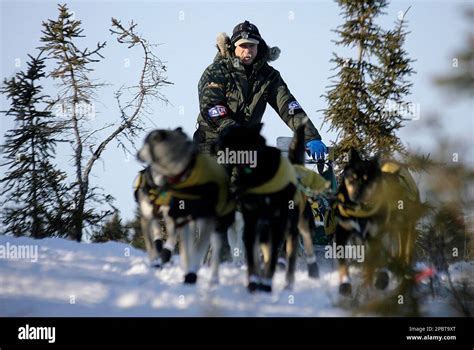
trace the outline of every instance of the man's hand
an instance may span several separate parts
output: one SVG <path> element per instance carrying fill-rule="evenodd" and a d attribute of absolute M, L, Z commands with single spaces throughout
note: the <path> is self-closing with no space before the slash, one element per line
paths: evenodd
<path fill-rule="evenodd" d="M 316 160 L 323 158 L 324 158 L 324 154 L 327 154 L 328 152 L 326 145 L 320 140 L 311 140 L 306 143 L 306 149 L 308 153 L 309 156 Z"/>

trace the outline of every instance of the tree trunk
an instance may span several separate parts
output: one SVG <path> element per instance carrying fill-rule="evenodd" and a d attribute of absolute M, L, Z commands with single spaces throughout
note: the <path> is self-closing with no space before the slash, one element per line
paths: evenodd
<path fill-rule="evenodd" d="M 72 239 L 76 240 L 77 242 L 81 242 L 82 238 L 83 223 L 84 217 L 84 211 L 85 205 L 88 189 L 88 182 L 86 181 L 80 186 L 77 201 L 77 205 L 74 212 L 74 216 L 72 224 L 73 227 L 72 232 Z"/>

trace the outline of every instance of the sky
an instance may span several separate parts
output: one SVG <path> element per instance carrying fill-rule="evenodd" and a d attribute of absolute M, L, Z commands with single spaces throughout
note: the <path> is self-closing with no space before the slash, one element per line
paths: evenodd
<path fill-rule="evenodd" d="M 308 114 L 328 145 L 336 139 L 336 134 L 328 131 L 328 125 L 321 125 L 326 101 L 321 96 L 327 91 L 333 66 L 330 61 L 333 51 L 343 55 L 349 51 L 337 47 L 332 40 L 338 39 L 332 30 L 343 23 L 337 3 L 333 1 L 241 1 L 235 2 L 105 1 L 71 1 L 67 4 L 77 19 L 81 19 L 85 37 L 79 41 L 79 46 L 94 48 L 97 42 L 108 41 L 102 53 L 105 59 L 93 66 L 92 77 L 109 84 L 99 90 L 94 105 L 95 115 L 90 121 L 90 128 L 94 129 L 119 120 L 119 111 L 113 93 L 121 87 L 136 84 L 141 66 L 141 52 L 137 49 L 128 49 L 109 34 L 111 16 L 126 24 L 132 20 L 138 24 L 137 31 L 151 42 L 160 44 L 155 52 L 167 67 L 166 77 L 174 84 L 161 89 L 169 101 L 168 105 L 154 100 L 149 107 L 152 112 L 146 122 L 149 128 L 174 128 L 180 126 L 190 137 L 195 130 L 198 111 L 198 81 L 205 68 L 211 63 L 216 53 L 215 42 L 218 33 L 225 32 L 229 34 L 237 23 L 248 20 L 257 25 L 262 36 L 270 46 L 278 46 L 281 50 L 281 57 L 272 64 L 281 74 L 293 94 Z M 416 108 L 417 117 L 409 121 L 399 134 L 404 144 L 411 150 L 432 151 L 437 138 L 421 126 L 431 115 L 436 114 L 442 119 L 439 132 L 452 140 L 464 145 L 457 150 L 460 160 L 474 164 L 471 136 L 474 130 L 474 101 L 465 98 L 460 99 L 434 86 L 433 79 L 438 75 L 451 73 L 456 52 L 463 48 L 468 30 L 473 31 L 472 23 L 468 23 L 463 14 L 465 7 L 474 7 L 474 1 L 391 1 L 386 14 L 377 21 L 383 28 L 392 28 L 400 11 L 404 11 L 411 6 L 407 16 L 409 33 L 405 48 L 414 60 L 413 66 L 417 74 L 410 78 L 414 85 L 409 99 Z M 27 53 L 35 53 L 35 49 L 40 43 L 42 21 L 58 18 L 57 4 L 53 1 L 22 1 L 0 0 L 0 78 L 9 78 L 24 67 Z M 136 207 L 132 190 L 135 177 L 142 166 L 133 156 L 126 155 L 112 142 L 94 169 L 91 180 L 93 185 L 99 186 L 116 198 L 115 204 L 125 219 L 132 219 Z M 263 133 L 269 144 L 275 145 L 277 136 L 291 136 L 291 131 L 268 106 L 264 119 Z M 4 142 L 4 133 L 15 125 L 11 119 L 2 115 L 0 119 L 0 144 Z M 72 163 L 69 148 L 59 152 L 58 166 L 71 168 Z M 8 110 L 8 103 L 4 96 L 0 96 L 0 110 Z M 46 86 L 46 93 L 54 94 L 54 86 Z M 146 132 L 137 139 L 137 145 L 141 145 Z M 2 177 L 5 170 L 0 170 Z"/>

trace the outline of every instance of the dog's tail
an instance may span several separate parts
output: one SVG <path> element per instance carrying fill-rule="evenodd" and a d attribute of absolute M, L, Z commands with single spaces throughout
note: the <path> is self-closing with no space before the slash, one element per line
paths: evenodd
<path fill-rule="evenodd" d="M 305 161 L 305 144 L 304 140 L 305 134 L 305 127 L 307 120 L 308 122 L 308 117 L 305 117 L 301 124 L 300 124 L 295 132 L 291 143 L 289 147 L 289 151 L 288 156 L 292 164 L 304 165 Z"/>

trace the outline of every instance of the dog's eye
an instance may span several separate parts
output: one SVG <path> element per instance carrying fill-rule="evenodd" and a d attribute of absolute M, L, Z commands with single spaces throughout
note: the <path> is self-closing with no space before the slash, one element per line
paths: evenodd
<path fill-rule="evenodd" d="M 353 179 L 357 179 L 357 174 L 353 174 L 352 177 Z"/>
<path fill-rule="evenodd" d="M 363 180 L 365 180 L 365 182 L 368 178 L 368 177 L 365 173 L 363 176 Z"/>

